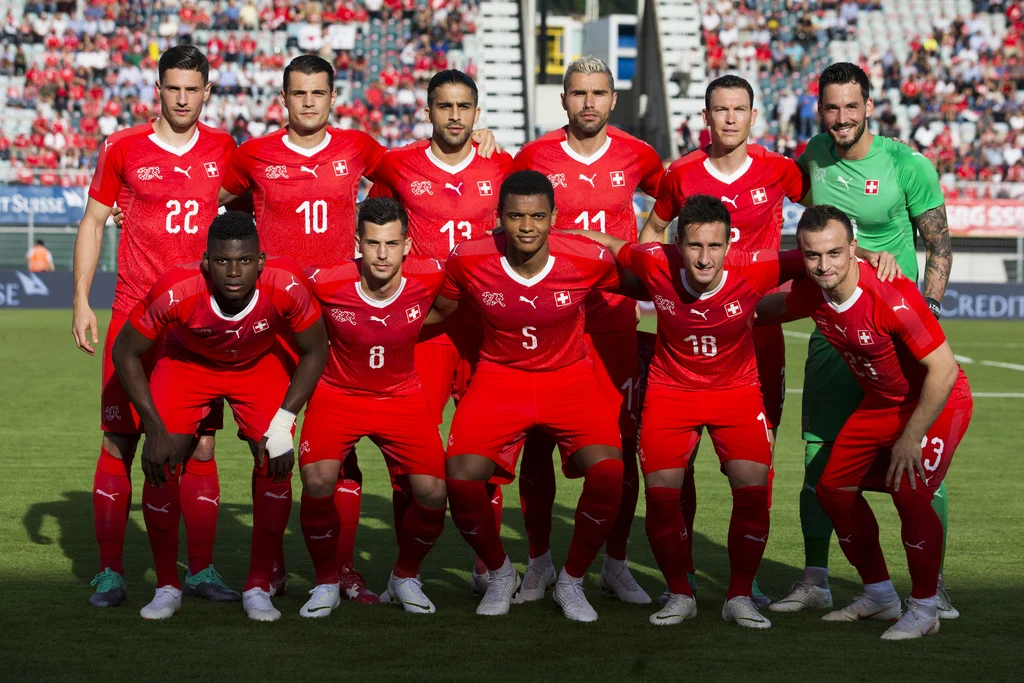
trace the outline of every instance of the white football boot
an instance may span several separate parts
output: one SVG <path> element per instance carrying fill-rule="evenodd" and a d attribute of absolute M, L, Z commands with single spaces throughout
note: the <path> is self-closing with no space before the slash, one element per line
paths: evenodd
<path fill-rule="evenodd" d="M 884 640 L 903 640 L 920 638 L 938 633 L 940 629 L 940 619 L 938 615 L 936 606 L 928 606 L 919 604 L 915 599 L 909 598 L 906 603 L 908 608 L 900 620 L 886 631 L 880 638 Z"/>
<path fill-rule="evenodd" d="M 309 591 L 311 596 L 300 610 L 300 615 L 309 618 L 324 618 L 330 615 L 332 611 L 340 605 L 340 584 L 319 584 Z"/>
<path fill-rule="evenodd" d="M 396 577 L 392 572 L 390 576 L 386 593 L 391 604 L 400 604 L 407 612 L 417 614 L 430 614 L 435 613 L 436 609 L 433 603 L 425 594 L 422 589 L 422 583 L 419 577 L 402 578 Z"/>
<path fill-rule="evenodd" d="M 756 629 L 767 629 L 771 628 L 771 622 L 758 611 L 750 596 L 738 596 L 724 602 L 722 610 L 722 618 L 727 621 L 733 622 L 742 627 Z"/>
<path fill-rule="evenodd" d="M 248 617 L 252 620 L 269 622 L 278 620 L 282 615 L 272 604 L 269 592 L 257 587 L 244 591 L 242 597 L 243 609 Z"/>
<path fill-rule="evenodd" d="M 793 584 L 791 591 L 787 596 L 769 605 L 768 609 L 773 612 L 780 613 L 793 613 L 807 610 L 829 608 L 833 606 L 833 599 L 830 589 L 801 581 Z"/>
<path fill-rule="evenodd" d="M 960 617 L 960 613 L 951 603 L 950 598 L 944 587 L 944 580 L 941 573 L 939 577 L 936 597 L 937 601 L 938 617 L 943 620 L 954 620 Z"/>
<path fill-rule="evenodd" d="M 650 620 L 652 624 L 660 626 L 675 625 L 696 617 L 697 612 L 695 598 L 686 595 L 669 593 L 664 607 L 658 612 L 651 615 Z"/>
<path fill-rule="evenodd" d="M 550 550 L 538 558 L 530 558 L 528 562 L 528 568 L 524 576 L 520 587 L 513 599 L 513 604 L 522 604 L 543 599 L 547 590 L 551 589 L 557 581 L 557 574 L 552 562 Z"/>
<path fill-rule="evenodd" d="M 895 622 L 901 617 L 901 605 L 898 597 L 890 601 L 880 602 L 873 600 L 862 594 L 855 599 L 852 603 L 840 609 L 825 614 L 821 619 L 831 622 L 852 622 L 868 620 L 888 621 Z"/>
<path fill-rule="evenodd" d="M 650 604 L 652 601 L 650 597 L 637 582 L 630 572 L 627 561 L 618 561 L 605 555 L 599 583 L 602 590 L 617 597 L 624 602 L 632 604 Z"/>
<path fill-rule="evenodd" d="M 172 586 L 164 586 L 156 589 L 154 599 L 140 610 L 140 614 L 143 619 L 152 620 L 161 620 L 170 618 L 181 609 L 182 601 L 182 591 Z"/>
<path fill-rule="evenodd" d="M 557 581 L 553 593 L 554 600 L 562 609 L 565 617 L 573 621 L 584 622 L 592 622 L 598 620 L 598 615 L 586 598 L 583 586 L 583 578 L 576 579 L 569 576 L 563 568 Z"/>
<path fill-rule="evenodd" d="M 476 614 L 486 616 L 500 616 L 508 613 L 513 597 L 521 583 L 520 576 L 507 556 L 505 562 L 499 570 L 493 571 L 488 571 L 488 587 L 476 609 Z"/>

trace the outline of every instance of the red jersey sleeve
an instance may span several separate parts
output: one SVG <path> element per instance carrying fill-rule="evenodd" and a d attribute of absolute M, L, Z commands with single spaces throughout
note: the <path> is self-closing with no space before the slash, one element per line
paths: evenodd
<path fill-rule="evenodd" d="M 364 168 L 363 176 L 370 180 L 374 180 L 376 170 L 386 152 L 386 148 L 381 145 L 369 135 L 365 133 L 359 132 L 360 155 Z"/>
<path fill-rule="evenodd" d="M 638 146 L 638 162 L 642 178 L 639 188 L 651 197 L 658 198 L 661 182 L 665 174 L 664 166 L 658 153 L 649 145 L 644 143 Z"/>
<path fill-rule="evenodd" d="M 445 278 L 441 287 L 439 294 L 452 301 L 457 301 L 466 297 L 466 293 L 464 289 L 464 265 L 461 258 L 457 258 L 453 253 L 446 262 L 446 271 Z"/>
<path fill-rule="evenodd" d="M 367 197 L 384 197 L 398 199 L 396 191 L 398 179 L 397 171 L 391 162 L 389 157 L 385 156 L 374 171 L 373 178 L 373 184 Z"/>
<path fill-rule="evenodd" d="M 222 184 L 223 189 L 236 196 L 246 195 L 253 187 L 253 159 L 248 153 L 251 143 L 238 146 L 231 154 L 226 165 L 224 177 Z"/>
<path fill-rule="evenodd" d="M 499 167 L 499 171 L 502 181 L 514 172 L 521 169 L 516 168 L 515 159 L 507 152 L 503 151 L 493 156 Z"/>
<path fill-rule="evenodd" d="M 899 338 L 919 362 L 945 342 L 946 338 L 939 322 L 931 312 L 914 282 L 906 278 L 901 278 L 892 282 L 893 287 L 898 293 L 889 298 L 889 305 L 884 308 L 886 320 L 885 328 L 894 336 Z"/>
<path fill-rule="evenodd" d="M 275 259 L 274 267 L 278 272 L 273 281 L 273 286 L 278 293 L 274 298 L 275 304 L 280 314 L 288 323 L 293 332 L 301 332 L 307 329 L 321 317 L 321 309 L 312 292 L 308 278 L 297 265 L 284 259 Z"/>
<path fill-rule="evenodd" d="M 781 185 L 786 196 L 793 202 L 797 203 L 801 202 L 810 189 L 810 179 L 807 173 L 794 161 L 786 157 L 782 163 L 783 167 L 783 171 L 781 179 Z"/>
<path fill-rule="evenodd" d="M 662 177 L 657 195 L 657 200 L 653 208 L 654 213 L 663 221 L 671 221 L 677 216 L 686 198 L 679 176 L 681 170 L 670 168 Z"/>
<path fill-rule="evenodd" d="M 96 170 L 88 193 L 89 197 L 106 206 L 113 207 L 121 190 L 124 165 L 125 146 L 114 142 L 109 145 L 105 144 L 101 146 Z"/>
<path fill-rule="evenodd" d="M 516 172 L 531 169 L 533 152 L 535 145 L 529 144 L 520 149 L 513 160 L 512 172 Z"/>
<path fill-rule="evenodd" d="M 630 242 L 623 245 L 615 256 L 618 263 L 644 281 L 648 281 L 650 273 L 656 261 L 662 258 L 662 246 L 657 243 L 642 244 Z"/>
<path fill-rule="evenodd" d="M 789 316 L 794 319 L 809 318 L 813 312 L 823 301 L 823 295 L 821 290 L 815 282 L 809 278 L 803 278 L 795 281 L 790 292 L 786 296 L 786 305 Z"/>
<path fill-rule="evenodd" d="M 182 301 L 187 298 L 180 290 L 176 297 L 173 292 L 176 284 L 182 281 L 183 277 L 182 271 L 174 269 L 157 280 L 146 297 L 135 306 L 130 315 L 129 321 L 134 328 L 144 336 L 152 340 L 156 340 L 167 327 L 178 320 L 182 310 Z"/>

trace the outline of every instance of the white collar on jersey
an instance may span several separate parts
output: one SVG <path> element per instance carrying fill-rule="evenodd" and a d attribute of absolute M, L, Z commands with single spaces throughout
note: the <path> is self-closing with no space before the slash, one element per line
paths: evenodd
<path fill-rule="evenodd" d="M 706 171 L 715 179 L 725 184 L 730 185 L 743 176 L 752 165 L 753 159 L 748 155 L 744 164 L 731 175 L 726 175 L 717 170 L 711 163 L 710 158 L 706 159 L 703 164 Z"/>
<path fill-rule="evenodd" d="M 216 301 L 214 296 L 210 295 L 210 307 L 217 316 L 226 321 L 238 321 L 243 319 L 256 308 L 259 297 L 259 289 L 256 289 L 254 294 L 251 300 L 245 309 L 232 316 L 223 313 Z"/>
<path fill-rule="evenodd" d="M 363 301 L 374 308 L 381 309 L 385 308 L 395 301 L 402 293 L 407 279 L 403 276 L 398 288 L 392 296 L 385 300 L 379 300 L 370 298 L 361 288 L 361 281 L 355 282 L 355 287 L 358 294 Z"/>
<path fill-rule="evenodd" d="M 305 157 L 310 158 L 326 148 L 329 144 L 331 140 L 331 135 L 328 130 L 323 141 L 315 147 L 307 149 L 297 146 L 289 140 L 287 131 L 281 138 L 285 146 L 292 151 Z"/>
<path fill-rule="evenodd" d="M 164 141 L 158 137 L 155 131 L 149 136 L 149 140 L 157 146 L 165 151 L 180 157 L 189 152 L 195 145 L 198 141 L 200 135 L 198 125 L 193 136 L 187 143 L 180 147 L 175 147 Z"/>
<path fill-rule="evenodd" d="M 837 305 L 830 300 L 826 292 L 822 290 L 823 297 L 828 305 L 837 313 L 842 313 L 850 309 L 859 299 L 863 292 L 863 291 L 858 285 L 854 292 L 848 300 L 841 305 Z"/>
<path fill-rule="evenodd" d="M 439 169 L 452 175 L 455 175 L 466 169 L 476 157 L 476 148 L 471 146 L 471 150 L 468 156 L 463 161 L 456 165 L 449 165 L 437 158 L 429 145 L 426 149 L 426 155 L 429 161 Z"/>
<path fill-rule="evenodd" d="M 589 166 L 601 159 L 610 147 L 612 140 L 611 136 L 607 136 L 604 144 L 595 152 L 589 156 L 584 156 L 579 154 L 570 147 L 567 140 L 564 140 L 560 143 L 563 150 L 568 156 L 578 162 Z"/>
<path fill-rule="evenodd" d="M 549 254 L 548 261 L 541 271 L 531 278 L 527 279 L 522 276 L 515 271 L 508 262 L 505 256 L 501 256 L 500 260 L 502 267 L 512 280 L 526 287 L 531 287 L 542 281 L 551 271 L 555 263 L 555 257 Z"/>
<path fill-rule="evenodd" d="M 708 299 L 716 295 L 723 288 L 726 283 L 728 275 L 728 271 L 723 271 L 721 280 L 718 286 L 711 290 L 703 293 L 699 293 L 692 289 L 686 278 L 686 273 L 684 268 L 680 268 L 679 273 L 684 289 L 692 296 L 700 300 Z"/>

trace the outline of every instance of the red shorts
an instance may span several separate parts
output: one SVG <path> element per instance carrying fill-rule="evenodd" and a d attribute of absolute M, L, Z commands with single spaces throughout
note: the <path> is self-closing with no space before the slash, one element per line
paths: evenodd
<path fill-rule="evenodd" d="M 441 324 L 423 328 L 420 339 L 415 347 L 415 369 L 420 379 L 431 416 L 439 426 L 442 422 L 444 410 L 450 397 L 458 403 L 465 393 L 478 358 L 479 347 L 482 341 L 482 329 L 471 305 L 465 301 L 448 320 Z"/>
<path fill-rule="evenodd" d="M 512 369 L 481 361 L 466 394 L 455 413 L 448 442 L 447 457 L 469 454 L 481 455 L 494 461 L 498 467 L 492 482 L 507 483 L 514 479 L 519 450 L 516 446 L 532 428 L 539 428 L 554 438 L 560 447 L 563 473 L 572 479 L 582 475 L 568 460 L 577 449 L 595 445 L 621 448 L 621 437 L 617 428 L 617 407 L 606 401 L 593 402 L 592 398 L 601 394 L 601 388 L 595 376 L 593 365 L 588 358 L 557 370 L 547 371 L 529 371 Z"/>
<path fill-rule="evenodd" d="M 756 362 L 766 416 L 771 427 L 777 428 L 780 424 L 785 396 L 785 367 L 786 357 L 784 333 L 780 324 L 769 326 L 754 326 L 753 330 Z"/>
<path fill-rule="evenodd" d="M 290 382 L 290 375 L 281 359 L 273 353 L 268 353 L 252 364 L 240 369 L 211 366 L 167 356 L 158 359 L 150 380 L 151 391 L 155 405 L 169 433 L 194 434 L 215 405 L 223 406 L 223 399 L 228 401 L 239 429 L 239 436 L 258 441 L 264 436 L 270 423 L 283 401 Z"/>
<path fill-rule="evenodd" d="M 618 413 L 618 425 L 623 439 L 636 438 L 640 408 L 639 401 L 639 374 L 637 332 L 635 328 L 619 330 L 594 332 L 585 335 L 597 379 L 609 401 L 613 404 Z"/>
<path fill-rule="evenodd" d="M 141 419 L 120 382 L 112 362 L 112 349 L 117 336 L 129 319 L 128 315 L 113 311 L 104 342 L 102 357 L 101 428 L 104 432 L 122 434 L 142 434 L 144 430 Z M 223 425 L 223 402 L 213 406 L 198 428 L 198 433 L 208 433 L 221 429 Z M 163 339 L 157 339 L 148 351 L 140 358 L 147 377 L 151 377 Z"/>
<path fill-rule="evenodd" d="M 858 408 L 846 421 L 833 445 L 829 459 L 819 481 L 821 485 L 833 488 L 858 487 L 862 489 L 889 492 L 884 482 L 890 463 L 891 448 L 900 437 L 916 406 L 912 404 L 900 407 L 875 409 Z M 973 400 L 965 376 L 957 382 L 945 407 L 928 431 L 922 444 L 923 469 L 929 474 L 924 482 L 924 490 L 934 492 L 944 480 L 953 456 L 969 425 L 973 410 Z M 903 478 L 901 487 L 909 487 L 909 471 Z"/>
<path fill-rule="evenodd" d="M 384 454 L 394 489 L 399 489 L 395 478 L 405 475 L 424 475 L 445 479 L 444 453 L 439 432 L 429 414 L 425 397 L 421 394 L 380 397 L 347 393 L 321 382 L 317 387 L 307 406 L 300 436 L 299 467 L 324 460 L 342 461 L 344 455 L 363 437 L 369 438 Z"/>
<path fill-rule="evenodd" d="M 703 429 L 707 428 L 721 463 L 733 460 L 746 460 L 772 466 L 772 441 L 759 390 L 753 386 L 713 391 L 683 391 L 654 385 L 647 388 L 642 419 L 642 428 L 638 452 L 642 471 L 646 474 L 664 469 L 688 468 Z"/>

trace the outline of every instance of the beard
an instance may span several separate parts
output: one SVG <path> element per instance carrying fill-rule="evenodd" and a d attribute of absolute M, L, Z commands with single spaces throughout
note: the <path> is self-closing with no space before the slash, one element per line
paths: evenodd
<path fill-rule="evenodd" d="M 866 118 L 856 125 L 853 137 L 849 142 L 839 142 L 832 134 L 832 129 L 829 130 L 830 136 L 837 147 L 845 150 L 849 149 L 857 143 L 861 139 L 867 128 L 867 120 Z"/>
<path fill-rule="evenodd" d="M 585 110 L 582 110 L 573 116 L 573 122 L 576 128 L 587 135 L 593 135 L 597 133 L 607 125 L 608 119 L 608 115 L 602 116 L 599 112 L 589 111 L 586 113 L 597 113 L 598 119 L 591 121 L 585 121 L 582 117 Z"/>

